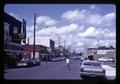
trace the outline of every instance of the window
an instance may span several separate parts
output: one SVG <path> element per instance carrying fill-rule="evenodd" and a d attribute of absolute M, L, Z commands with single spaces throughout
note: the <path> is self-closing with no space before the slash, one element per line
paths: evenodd
<path fill-rule="evenodd" d="M 9 31 L 9 24 L 5 22 L 4 25 L 4 31 Z"/>
<path fill-rule="evenodd" d="M 100 64 L 98 63 L 89 62 L 85 62 L 84 65 L 93 66 L 100 66 Z"/>
<path fill-rule="evenodd" d="M 4 38 L 6 41 L 8 36 L 9 38 L 9 24 L 5 22 L 4 25 Z"/>
<path fill-rule="evenodd" d="M 14 27 L 14 34 L 17 33 L 18 33 L 18 28 L 16 27 Z"/>

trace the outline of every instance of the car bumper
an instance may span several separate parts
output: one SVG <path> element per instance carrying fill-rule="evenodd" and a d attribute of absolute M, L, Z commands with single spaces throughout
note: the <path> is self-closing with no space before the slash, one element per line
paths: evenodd
<path fill-rule="evenodd" d="M 95 77 L 105 77 L 105 73 L 101 73 L 89 72 L 80 72 L 80 75 L 84 76 Z"/>
<path fill-rule="evenodd" d="M 23 66 L 27 66 L 27 64 L 19 64 L 17 65 L 18 67 Z"/>

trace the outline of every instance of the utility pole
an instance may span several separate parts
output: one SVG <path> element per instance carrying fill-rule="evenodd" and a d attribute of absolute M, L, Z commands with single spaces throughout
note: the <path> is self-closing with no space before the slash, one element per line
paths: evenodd
<path fill-rule="evenodd" d="M 65 39 L 64 42 L 64 57 L 66 55 L 65 50 Z"/>
<path fill-rule="evenodd" d="M 34 36 L 33 49 L 33 59 L 35 59 L 35 33 L 36 21 L 36 12 L 34 15 Z"/>
<path fill-rule="evenodd" d="M 98 48 L 98 39 L 97 41 L 97 50 Z"/>
<path fill-rule="evenodd" d="M 29 46 L 29 36 L 27 40 L 28 40 L 28 43 L 27 43 Z"/>
<path fill-rule="evenodd" d="M 58 42 L 58 47 L 60 47 L 60 36 L 57 38 L 59 39 Z"/>

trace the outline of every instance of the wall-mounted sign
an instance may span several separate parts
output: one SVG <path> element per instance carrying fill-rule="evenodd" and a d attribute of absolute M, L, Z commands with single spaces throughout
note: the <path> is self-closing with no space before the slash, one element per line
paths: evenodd
<path fill-rule="evenodd" d="M 16 33 L 13 35 L 15 41 L 16 40 L 21 40 L 26 39 L 26 34 L 22 33 Z"/>
<path fill-rule="evenodd" d="M 104 54 L 102 55 L 106 54 L 106 50 L 99 50 L 98 49 L 97 54 Z"/>
<path fill-rule="evenodd" d="M 25 34 L 24 39 L 26 39 L 26 21 L 27 20 L 23 19 L 23 33 Z M 23 43 L 26 43 L 26 40 L 24 40 Z"/>

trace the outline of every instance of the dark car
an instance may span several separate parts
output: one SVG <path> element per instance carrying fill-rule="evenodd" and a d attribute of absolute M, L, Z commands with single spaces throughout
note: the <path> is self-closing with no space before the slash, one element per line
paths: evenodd
<path fill-rule="evenodd" d="M 37 59 L 31 59 L 30 61 L 32 62 L 33 66 L 36 65 L 40 65 L 41 64 L 41 60 Z"/>
<path fill-rule="evenodd" d="M 27 62 L 28 66 L 30 66 L 30 67 L 34 65 L 32 61 L 30 60 L 25 61 Z"/>

